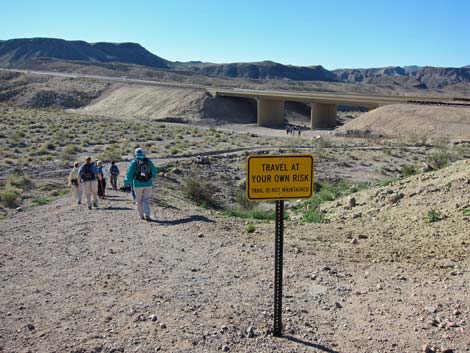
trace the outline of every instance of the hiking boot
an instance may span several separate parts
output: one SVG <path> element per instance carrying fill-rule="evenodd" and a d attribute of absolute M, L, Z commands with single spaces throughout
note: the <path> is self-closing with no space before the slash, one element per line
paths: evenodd
<path fill-rule="evenodd" d="M 148 215 L 146 215 L 145 218 L 146 221 L 151 221 L 151 217 Z"/>
<path fill-rule="evenodd" d="M 97 205 L 99 204 L 95 203 L 92 205 L 97 208 L 99 206 Z"/>
<path fill-rule="evenodd" d="M 91 204 L 89 207 L 88 205 L 88 209 L 91 210 L 92 208 Z"/>
<path fill-rule="evenodd" d="M 81 203 L 81 201 L 78 201 L 77 204 L 80 205 Z"/>
<path fill-rule="evenodd" d="M 144 216 L 140 216 L 140 219 L 144 220 L 146 218 Z"/>

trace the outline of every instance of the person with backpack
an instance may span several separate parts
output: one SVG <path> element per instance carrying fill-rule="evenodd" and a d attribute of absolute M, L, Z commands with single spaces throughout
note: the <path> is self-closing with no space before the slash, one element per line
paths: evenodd
<path fill-rule="evenodd" d="M 85 164 L 80 167 L 78 171 L 78 183 L 82 185 L 87 201 L 87 207 L 91 210 L 92 206 L 92 202 L 95 207 L 98 207 L 98 198 L 97 194 L 98 188 L 98 179 L 99 177 L 98 170 L 94 163 L 93 164 L 90 156 L 85 159 Z"/>
<path fill-rule="evenodd" d="M 150 204 L 152 193 L 153 179 L 157 173 L 157 169 L 151 160 L 145 157 L 144 151 L 140 148 L 135 149 L 135 159 L 130 164 L 124 180 L 124 187 L 132 185 L 136 195 L 135 199 L 137 207 L 137 211 L 141 219 L 151 220 L 150 213 L 151 215 Z"/>
<path fill-rule="evenodd" d="M 98 171 L 98 196 L 102 199 L 106 198 L 105 197 L 106 183 L 106 175 L 104 166 L 101 160 L 97 160 L 96 164 Z"/>
<path fill-rule="evenodd" d="M 79 166 L 80 166 L 79 162 L 74 162 L 74 166 L 72 170 L 70 172 L 68 178 L 68 185 L 72 190 L 74 197 L 77 202 L 77 204 L 81 204 L 83 190 L 80 183 L 78 181 L 78 174 Z"/>
<path fill-rule="evenodd" d="M 109 171 L 110 178 L 110 182 L 113 189 L 114 190 L 116 191 L 117 189 L 117 179 L 120 173 L 120 171 L 118 167 L 115 163 L 115 161 L 112 161 L 108 173 Z"/>

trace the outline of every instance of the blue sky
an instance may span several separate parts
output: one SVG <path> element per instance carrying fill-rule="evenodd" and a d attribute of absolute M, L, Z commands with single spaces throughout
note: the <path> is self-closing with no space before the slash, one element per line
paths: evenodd
<path fill-rule="evenodd" d="M 283 1 L 271 0 L 158 0 L 150 1 L 138 0 L 130 1 L 84 0 L 77 1 L 57 0 L 30 1 L 22 0 L 0 0 L 0 39 L 40 37 L 51 37 L 72 40 L 119 42 L 137 42 L 156 55 L 172 61 L 198 60 L 221 63 L 270 60 L 286 64 L 306 66 L 319 64 L 328 69 L 415 65 L 445 66 L 458 67 L 470 64 L 470 0 L 362 0 L 287 0 Z"/>

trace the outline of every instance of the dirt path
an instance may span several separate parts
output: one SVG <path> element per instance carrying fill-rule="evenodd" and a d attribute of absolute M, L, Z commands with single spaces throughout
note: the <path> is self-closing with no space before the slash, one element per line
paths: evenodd
<path fill-rule="evenodd" d="M 310 248 L 298 249 L 295 239 L 307 230 L 288 222 L 286 230 L 284 293 L 284 338 L 272 338 L 273 223 L 256 223 L 256 233 L 246 234 L 244 221 L 222 217 L 212 212 L 194 208 L 178 199 L 157 200 L 155 222 L 149 223 L 138 219 L 127 194 L 109 191 L 109 198 L 101 203 L 99 209 L 90 211 L 84 206 L 73 205 L 68 197 L 51 204 L 31 209 L 1 222 L 0 275 L 0 352 L 276 352 L 417 352 L 424 345 L 434 345 L 442 351 L 464 352 L 469 350 L 469 302 L 468 271 L 449 275 L 430 274 L 400 263 L 376 264 L 336 251 L 329 251 L 313 242 Z M 327 235 L 323 225 L 308 227 L 309 234 Z"/>

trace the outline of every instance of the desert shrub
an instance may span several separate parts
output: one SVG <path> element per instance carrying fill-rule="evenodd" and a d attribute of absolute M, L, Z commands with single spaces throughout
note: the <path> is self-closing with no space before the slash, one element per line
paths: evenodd
<path fill-rule="evenodd" d="M 50 198 L 44 197 L 40 197 L 33 199 L 31 203 L 32 206 L 36 206 L 43 205 L 50 203 L 52 200 Z"/>
<path fill-rule="evenodd" d="M 449 159 L 449 154 L 445 151 L 439 151 L 433 153 L 427 157 L 427 161 L 430 166 L 434 169 L 440 169 L 446 166 L 447 166 Z"/>
<path fill-rule="evenodd" d="M 253 233 L 255 231 L 255 227 L 252 223 L 248 223 L 245 229 L 245 231 L 248 233 Z"/>
<path fill-rule="evenodd" d="M 2 190 L 4 191 L 0 191 L 0 202 L 2 206 L 11 208 L 19 206 L 18 205 L 18 200 L 19 194 L 17 191 L 13 190 Z"/>
<path fill-rule="evenodd" d="M 63 150 L 61 156 L 62 159 L 65 160 L 72 160 L 76 154 L 80 150 L 78 146 L 74 145 L 66 145 Z"/>
<path fill-rule="evenodd" d="M 116 144 L 113 144 L 113 145 L 106 147 L 104 151 L 97 156 L 97 160 L 98 159 L 105 161 L 109 161 L 113 160 L 117 161 L 121 159 L 123 153 L 124 153 L 120 146 Z"/>
<path fill-rule="evenodd" d="M 74 145 L 66 145 L 63 150 L 66 153 L 74 154 L 79 152 L 80 150 L 80 148 L 78 146 Z"/>
<path fill-rule="evenodd" d="M 403 176 L 407 177 L 410 176 L 415 175 L 418 173 L 418 169 L 416 165 L 410 164 L 412 165 L 404 165 L 402 169 L 402 172 Z"/>
<path fill-rule="evenodd" d="M 26 175 L 24 175 L 18 172 L 17 172 L 10 174 L 8 177 L 8 182 L 11 186 L 24 189 L 29 187 L 32 185 L 32 181 L 30 177 Z"/>
<path fill-rule="evenodd" d="M 324 223 L 326 220 L 325 216 L 322 213 L 318 207 L 317 207 L 306 210 L 305 212 L 304 212 L 302 220 L 303 223 Z"/>
<path fill-rule="evenodd" d="M 443 219 L 444 217 L 442 214 L 442 213 L 435 209 L 431 209 L 425 214 L 424 219 L 426 223 L 431 223 L 439 221 Z"/>
<path fill-rule="evenodd" d="M 190 199 L 200 206 L 208 207 L 213 208 L 218 208 L 218 204 L 214 197 L 215 190 L 215 186 L 206 181 L 202 179 L 201 175 L 194 170 L 191 174 L 183 179 L 182 188 L 183 193 Z"/>
<path fill-rule="evenodd" d="M 344 181 L 341 181 L 336 183 L 322 182 L 318 184 L 318 191 L 314 193 L 313 197 L 294 207 L 297 212 L 301 213 L 303 223 L 323 223 L 327 221 L 325 215 L 321 212 L 320 207 L 322 203 L 335 200 L 340 197 L 350 194 L 366 187 L 367 184 L 361 184 L 352 186 L 348 183 Z"/>
<path fill-rule="evenodd" d="M 384 187 L 394 183 L 395 182 L 399 180 L 397 177 L 385 177 L 378 181 L 378 185 L 382 187 Z"/>
<path fill-rule="evenodd" d="M 464 216 L 470 216 L 470 208 L 466 208 L 468 209 L 464 209 L 463 212 Z"/>

